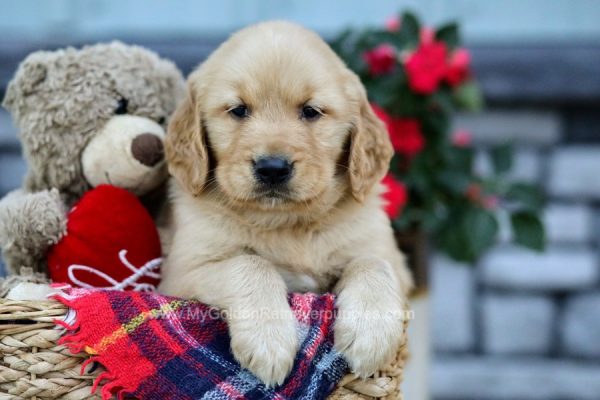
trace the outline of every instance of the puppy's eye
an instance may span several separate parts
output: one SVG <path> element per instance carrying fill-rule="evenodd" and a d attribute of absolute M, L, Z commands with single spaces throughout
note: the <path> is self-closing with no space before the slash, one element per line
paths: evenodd
<path fill-rule="evenodd" d="M 117 107 L 115 108 L 114 113 L 117 115 L 122 115 L 127 113 L 128 109 L 128 100 L 124 98 L 120 98 L 118 101 Z"/>
<path fill-rule="evenodd" d="M 320 117 L 321 115 L 320 111 L 310 106 L 303 106 L 302 111 L 302 118 L 306 119 L 307 120 L 314 120 Z"/>
<path fill-rule="evenodd" d="M 163 117 L 160 117 L 157 122 L 159 125 L 163 125 L 166 121 L 166 119 L 163 115 Z"/>
<path fill-rule="evenodd" d="M 239 105 L 227 111 L 229 112 L 229 113 L 237 118 L 244 118 L 246 117 L 250 114 L 246 105 Z"/>

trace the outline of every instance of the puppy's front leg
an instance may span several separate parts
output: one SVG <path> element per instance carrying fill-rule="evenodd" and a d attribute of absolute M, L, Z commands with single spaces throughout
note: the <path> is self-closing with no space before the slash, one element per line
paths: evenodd
<path fill-rule="evenodd" d="M 163 293 L 187 297 L 192 297 L 226 311 L 231 339 L 231 347 L 233 355 L 243 367 L 248 369 L 266 384 L 270 386 L 283 383 L 291 369 L 298 347 L 296 320 L 287 302 L 287 292 L 285 283 L 272 264 L 260 256 L 241 255 L 224 261 L 202 265 L 188 272 L 187 274 L 162 283 L 160 289 Z"/>
<path fill-rule="evenodd" d="M 355 373 L 362 377 L 370 376 L 392 359 L 399 347 L 403 326 L 403 317 L 402 312 L 406 304 L 404 295 L 401 291 L 401 285 L 397 275 L 389 263 L 378 257 L 366 257 L 353 260 L 345 269 L 340 280 L 334 290 L 338 295 L 337 300 L 338 314 L 334 329 L 334 343 L 337 350 L 343 353 Z"/>

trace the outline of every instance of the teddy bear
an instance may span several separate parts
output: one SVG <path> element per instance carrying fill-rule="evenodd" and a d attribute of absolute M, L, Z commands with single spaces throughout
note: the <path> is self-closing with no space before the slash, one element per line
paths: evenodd
<path fill-rule="evenodd" d="M 3 104 L 9 111 L 17 128 L 28 168 L 22 187 L 6 195 L 0 202 L 0 249 L 9 273 L 18 272 L 21 267 L 28 267 L 36 271 L 47 272 L 47 253 L 67 232 L 67 214 L 89 189 L 107 184 L 124 189 L 140 197 L 149 199 L 148 207 L 157 209 L 168 174 L 164 160 L 163 143 L 167 121 L 184 91 L 184 77 L 173 63 L 144 48 L 114 42 L 87 46 L 80 49 L 70 48 L 53 51 L 39 51 L 31 54 L 22 62 L 7 89 Z"/>

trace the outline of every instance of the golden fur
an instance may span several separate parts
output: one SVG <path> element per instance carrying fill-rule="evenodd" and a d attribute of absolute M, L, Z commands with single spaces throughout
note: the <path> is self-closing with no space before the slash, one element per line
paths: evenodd
<path fill-rule="evenodd" d="M 289 22 L 268 22 L 244 29 L 225 42 L 188 79 L 188 96 L 173 115 L 166 141 L 166 155 L 173 178 L 174 239 L 164 267 L 161 288 L 166 294 L 196 298 L 227 311 L 234 356 L 239 362 L 268 384 L 280 384 L 290 371 L 298 345 L 294 318 L 285 298 L 288 291 L 335 291 L 340 314 L 335 324 L 335 344 L 362 377 L 373 373 L 395 354 L 403 325 L 400 316 L 412 283 L 401 253 L 397 250 L 389 221 L 381 206 L 379 182 L 387 170 L 392 150 L 385 128 L 372 111 L 360 81 L 316 34 Z M 286 197 L 267 197 L 257 192 L 251 164 L 255 157 L 275 154 L 288 156 L 294 163 L 294 173 Z M 300 110 L 308 103 L 324 114 L 314 121 L 300 118 Z M 234 117 L 227 111 L 242 103 L 249 106 L 250 116 L 242 120 Z"/>

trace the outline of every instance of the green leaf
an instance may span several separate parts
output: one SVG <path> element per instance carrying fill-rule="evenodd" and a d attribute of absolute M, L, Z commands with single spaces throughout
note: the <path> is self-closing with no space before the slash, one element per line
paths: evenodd
<path fill-rule="evenodd" d="M 418 45 L 420 36 L 420 24 L 416 16 L 409 12 L 405 12 L 402 16 L 401 20 L 400 31 L 398 32 L 400 39 L 410 47 L 415 47 Z"/>
<path fill-rule="evenodd" d="M 440 172 L 437 178 L 439 184 L 448 189 L 448 190 L 456 195 L 463 195 L 471 182 L 470 177 L 458 171 L 452 170 L 445 170 Z"/>
<path fill-rule="evenodd" d="M 471 207 L 449 218 L 440 233 L 438 238 L 441 248 L 457 261 L 470 262 L 475 262 L 482 254 L 487 249 L 494 244 L 498 230 L 498 223 L 494 215 L 490 211 L 477 207 Z"/>
<path fill-rule="evenodd" d="M 462 231 L 457 229 L 449 229 L 448 224 L 441 229 L 438 237 L 439 247 L 452 258 L 458 261 L 462 261 L 471 262 L 471 256 L 468 250 L 468 246 L 466 244 L 466 240 Z"/>
<path fill-rule="evenodd" d="M 402 117 L 414 117 L 419 115 L 426 106 L 426 99 L 425 97 L 415 93 L 411 90 L 406 83 L 405 83 L 394 89 L 395 99 L 394 106 L 390 109 L 390 113 L 395 116 Z M 389 86 L 386 90 L 390 91 Z"/>
<path fill-rule="evenodd" d="M 511 215 L 511 222 L 513 233 L 513 238 L 514 242 L 521 245 L 535 250 L 542 251 L 545 246 L 545 233 L 543 225 L 538 215 L 532 212 L 524 211 L 519 211 Z"/>
<path fill-rule="evenodd" d="M 544 198 L 538 187 L 534 185 L 526 183 L 515 183 L 510 186 L 505 196 L 510 200 L 518 202 L 521 208 L 523 208 L 534 211 L 540 209 L 544 203 Z"/>
<path fill-rule="evenodd" d="M 437 90 L 429 99 L 428 106 L 432 112 L 439 111 L 449 114 L 453 113 L 454 109 L 454 106 L 451 93 L 447 90 Z"/>
<path fill-rule="evenodd" d="M 434 111 L 430 110 L 423 110 L 423 114 L 420 120 L 423 133 L 429 138 L 436 137 L 445 137 L 445 136 L 449 130 L 451 123 L 450 115 L 438 110 Z"/>
<path fill-rule="evenodd" d="M 453 93 L 454 95 L 453 97 L 458 107 L 466 111 L 475 112 L 480 111 L 483 107 L 484 101 L 480 90 L 478 86 L 474 80 L 469 80 L 457 87 L 456 87 Z"/>
<path fill-rule="evenodd" d="M 496 146 L 491 150 L 490 154 L 494 168 L 496 174 L 503 174 L 508 172 L 512 168 L 513 156 L 513 146 L 510 144 L 501 144 L 503 145 Z"/>
<path fill-rule="evenodd" d="M 473 258 L 476 259 L 487 249 L 494 243 L 498 229 L 498 223 L 495 217 L 490 211 L 479 208 L 474 208 L 468 211 L 465 220 L 465 224 L 464 228 L 467 229 L 467 233 Z"/>
<path fill-rule="evenodd" d="M 457 23 L 450 23 L 441 27 L 436 31 L 435 35 L 436 39 L 442 41 L 446 44 L 448 48 L 453 49 L 459 46 L 460 42 L 459 29 Z"/>
<path fill-rule="evenodd" d="M 395 32 L 390 32 L 385 30 L 383 31 L 376 31 L 372 32 L 368 37 L 369 42 L 370 46 L 368 47 L 375 47 L 383 43 L 387 43 L 392 45 L 398 49 L 402 49 L 404 45 L 400 36 Z"/>
<path fill-rule="evenodd" d="M 449 163 L 454 167 L 466 175 L 471 175 L 473 170 L 473 166 L 475 154 L 472 148 L 467 148 L 451 147 L 446 144 L 445 151 L 447 151 L 447 155 Z"/>

